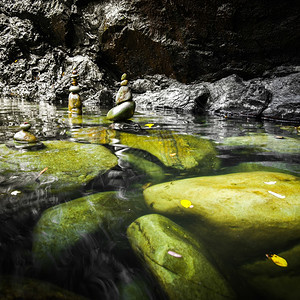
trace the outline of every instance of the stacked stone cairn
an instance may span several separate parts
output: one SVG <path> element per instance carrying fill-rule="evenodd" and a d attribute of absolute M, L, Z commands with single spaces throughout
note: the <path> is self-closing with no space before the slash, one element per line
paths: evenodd
<path fill-rule="evenodd" d="M 34 150 L 39 149 L 44 147 L 43 143 L 39 141 L 35 135 L 29 132 L 29 130 L 31 126 L 28 122 L 24 122 L 24 123 L 20 125 L 20 131 L 17 132 L 13 137 L 13 141 L 11 141 L 6 144 L 8 147 L 23 150 L 23 149 L 28 150 Z"/>
<path fill-rule="evenodd" d="M 78 86 L 78 82 L 77 80 L 79 76 L 79 75 L 75 69 L 74 69 L 71 76 L 72 80 L 72 85 L 69 89 L 70 92 L 68 100 L 68 107 L 69 113 L 81 115 L 82 113 L 82 102 L 79 93 L 81 90 L 82 89 Z"/>
<path fill-rule="evenodd" d="M 136 106 L 134 101 L 132 101 L 132 94 L 130 89 L 128 86 L 127 74 L 123 74 L 121 78 L 121 86 L 118 91 L 116 96 L 115 103 L 116 106 L 111 109 L 107 114 L 107 119 L 114 121 L 126 121 L 126 120 L 131 118 L 133 115 L 135 111 L 135 106 Z"/>

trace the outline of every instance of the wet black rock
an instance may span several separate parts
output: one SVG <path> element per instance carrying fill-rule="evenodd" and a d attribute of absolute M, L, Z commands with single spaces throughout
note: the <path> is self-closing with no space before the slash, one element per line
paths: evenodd
<path fill-rule="evenodd" d="M 161 75 L 157 75 L 152 77 L 148 76 L 148 78 L 143 80 L 139 79 L 132 83 L 132 88 L 135 93 L 134 98 L 138 108 L 147 109 L 174 109 L 180 111 L 187 111 L 197 113 L 201 113 L 205 111 L 205 107 L 209 96 L 210 95 L 205 83 L 185 84 L 172 79 L 169 79 Z"/>
<path fill-rule="evenodd" d="M 289 68 L 291 73 L 285 76 L 280 75 L 289 73 L 287 71 L 278 73 L 274 72 L 272 78 L 258 78 L 250 80 L 244 80 L 235 74 L 219 80 L 213 83 L 206 82 L 202 82 L 191 84 L 186 84 L 158 75 L 137 80 L 132 83 L 132 88 L 135 93 L 134 98 L 138 108 L 165 109 L 171 109 L 187 111 L 197 113 L 205 113 L 218 115 L 226 117 L 237 118 L 247 117 L 272 119 L 279 120 L 289 120 L 296 123 L 300 121 L 300 73 L 298 68 Z"/>
<path fill-rule="evenodd" d="M 132 79 L 145 78 L 135 84 L 135 92 L 141 96 L 151 90 L 159 100 L 157 105 L 170 106 L 163 101 L 171 96 L 175 97 L 173 106 L 197 112 L 210 108 L 212 113 L 230 110 L 233 106 L 218 108 L 222 91 L 226 90 L 227 97 L 239 98 L 241 94 L 246 100 L 239 102 L 233 113 L 246 110 L 250 104 L 250 114 L 293 119 L 299 113 L 294 80 L 282 77 L 292 76 L 289 70 L 292 66 L 300 65 L 300 38 L 299 5 L 297 0 L 264 2 L 257 0 L 252 1 L 238 0 L 218 1 L 176 0 L 172 1 L 120 0 L 113 1 L 59 0 L 33 1 L 25 0 L 7 0 L 2 3 L 0 9 L 0 94 L 24 97 L 31 100 L 66 101 L 72 68 L 76 67 L 81 77 L 82 98 L 83 102 L 112 106 L 116 82 L 121 74 L 126 71 Z M 232 79 L 232 92 L 221 86 Z M 274 68 L 281 66 L 281 74 L 275 74 L 277 81 L 273 77 Z M 285 86 L 284 91 L 277 88 L 282 82 Z M 169 78 L 173 78 L 177 82 L 170 84 Z M 155 81 L 146 76 L 156 76 Z M 245 101 L 251 103 L 244 106 Z"/>

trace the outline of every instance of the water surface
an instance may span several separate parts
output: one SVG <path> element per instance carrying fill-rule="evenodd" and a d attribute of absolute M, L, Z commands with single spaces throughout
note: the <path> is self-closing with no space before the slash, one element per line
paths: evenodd
<path fill-rule="evenodd" d="M 163 181 L 167 181 L 202 176 L 212 176 L 244 171 L 247 163 L 252 163 L 254 171 L 258 168 L 299 176 L 300 172 L 299 152 L 280 151 L 267 143 L 263 145 L 240 144 L 233 147 L 223 143 L 226 138 L 261 135 L 266 135 L 276 139 L 286 139 L 291 138 L 299 141 L 299 133 L 296 124 L 286 124 L 250 119 L 237 120 L 219 117 L 198 116 L 166 110 L 156 111 L 146 111 L 138 110 L 131 120 L 140 126 L 141 130 L 148 130 L 146 134 L 155 136 L 157 131 L 169 132 L 175 135 L 189 135 L 211 141 L 216 150 L 216 157 L 219 162 L 218 167 L 199 169 L 190 171 L 164 166 L 151 152 L 122 144 L 117 136 L 108 140 L 104 145 L 119 157 L 119 165 L 108 173 L 73 193 L 63 193 L 56 195 L 49 193 L 46 185 L 33 191 L 20 190 L 21 195 L 15 194 L 26 181 L 26 174 L 21 176 L 7 173 L 0 169 L 0 222 L 2 223 L 0 231 L 0 277 L 10 276 L 10 283 L 21 282 L 27 278 L 33 278 L 51 283 L 91 299 L 134 299 L 126 289 L 129 283 L 135 282 L 133 290 L 142 299 L 165 299 L 166 295 L 131 250 L 126 238 L 126 228 L 114 233 L 114 237 L 108 236 L 105 245 L 101 242 L 97 233 L 88 237 L 74 248 L 61 264 L 53 266 L 51 272 L 43 272 L 32 260 L 32 237 L 34 228 L 45 209 L 83 196 L 105 191 L 117 191 L 120 199 L 129 203 L 131 209 L 137 217 L 152 213 L 143 201 L 142 191 L 146 184 L 153 184 L 146 173 L 121 157 L 125 153 L 130 153 L 161 166 L 164 173 Z M 22 122 L 29 122 L 32 126 L 31 130 L 41 141 L 66 140 L 76 143 L 98 143 L 85 134 L 91 128 L 110 128 L 112 123 L 104 119 L 108 109 L 96 107 L 85 107 L 82 117 L 68 115 L 66 105 L 43 102 L 37 104 L 14 98 L 0 98 L 0 145 L 9 142 Z M 241 299 L 274 299 L 274 295 L 262 292 L 259 283 L 257 288 L 238 276 L 232 275 L 238 267 L 236 261 L 232 259 L 224 264 L 230 274 L 233 286 Z M 296 299 L 300 297 L 300 289 L 287 289 L 290 283 L 282 286 L 277 299 Z M 292 277 L 300 279 L 299 272 L 287 274 L 282 280 L 294 282 Z M 280 283 L 280 278 L 284 275 L 275 269 L 273 276 Z M 129 132 L 133 135 L 141 134 L 136 128 Z M 178 219 L 178 224 L 183 226 L 187 220 Z M 218 247 L 217 241 L 207 247 L 210 248 Z M 299 256 L 294 263 L 300 267 Z M 230 258 L 230 253 L 225 253 L 226 259 Z M 249 254 L 249 263 L 254 259 Z M 291 246 L 298 246 L 294 240 Z"/>

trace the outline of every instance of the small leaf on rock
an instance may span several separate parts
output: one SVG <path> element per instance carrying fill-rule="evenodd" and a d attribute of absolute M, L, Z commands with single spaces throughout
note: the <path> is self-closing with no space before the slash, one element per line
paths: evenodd
<path fill-rule="evenodd" d="M 150 128 L 155 125 L 153 124 L 146 124 L 144 125 Z"/>
<path fill-rule="evenodd" d="M 287 261 L 283 258 L 275 254 L 266 254 L 266 256 L 268 259 L 272 261 L 277 265 L 281 267 L 287 267 L 288 265 Z"/>
<path fill-rule="evenodd" d="M 191 201 L 189 200 L 183 199 L 185 200 L 181 200 L 180 202 L 183 207 L 188 208 L 192 206 L 193 208 Z"/>
<path fill-rule="evenodd" d="M 183 256 L 173 251 L 169 250 L 168 253 L 170 255 L 174 257 L 180 258 Z"/>

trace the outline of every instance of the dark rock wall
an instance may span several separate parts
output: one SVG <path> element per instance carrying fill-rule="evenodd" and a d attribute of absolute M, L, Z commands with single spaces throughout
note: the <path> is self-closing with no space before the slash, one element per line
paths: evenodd
<path fill-rule="evenodd" d="M 78 67 L 83 96 L 110 105 L 110 93 L 115 89 L 114 84 L 122 72 L 127 72 L 133 80 L 147 75 L 162 74 L 187 84 L 196 81 L 214 81 L 235 74 L 246 80 L 264 75 L 271 76 L 273 68 L 284 65 L 299 65 L 300 42 L 299 1 L 293 0 L 280 1 L 276 0 L 230 0 L 226 1 L 214 0 L 104 0 L 93 1 L 83 0 L 4 0 L 0 0 L 0 94 L 25 96 L 31 99 L 43 99 L 50 100 L 65 99 L 70 83 L 69 75 L 74 67 Z"/>

